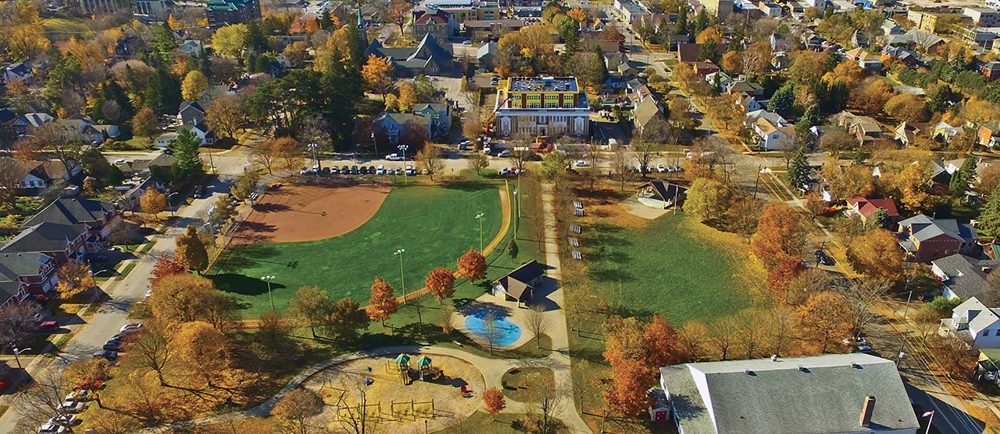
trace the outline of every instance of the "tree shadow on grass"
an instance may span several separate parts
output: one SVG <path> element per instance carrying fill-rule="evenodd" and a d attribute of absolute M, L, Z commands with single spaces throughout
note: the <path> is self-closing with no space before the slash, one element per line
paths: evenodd
<path fill-rule="evenodd" d="M 243 269 L 255 266 L 261 263 L 267 263 L 289 267 L 293 264 L 266 260 L 280 254 L 279 250 L 271 246 L 264 244 L 259 244 L 251 246 L 241 246 L 228 249 L 224 252 L 222 257 L 216 263 L 217 270 L 223 272 L 237 272 Z"/>
<path fill-rule="evenodd" d="M 253 206 L 254 211 L 263 213 L 276 212 L 287 211 L 292 208 L 286 204 L 280 203 L 269 202 L 267 203 L 259 203 Z"/>
<path fill-rule="evenodd" d="M 221 273 L 210 276 L 218 289 L 228 293 L 250 296 L 256 296 L 268 293 L 268 284 L 261 279 L 233 273 Z M 273 291 L 286 288 L 283 284 L 272 282 L 269 288 Z"/>
<path fill-rule="evenodd" d="M 482 182 L 466 181 L 459 180 L 457 181 L 446 181 L 442 183 L 442 187 L 452 189 L 467 191 L 473 191 L 494 190 L 498 187 L 494 184 L 486 184 Z"/>

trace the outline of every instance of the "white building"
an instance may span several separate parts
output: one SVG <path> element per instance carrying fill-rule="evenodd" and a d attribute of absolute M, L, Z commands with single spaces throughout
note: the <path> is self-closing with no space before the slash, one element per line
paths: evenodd
<path fill-rule="evenodd" d="M 589 137 L 590 111 L 589 104 L 586 94 L 579 86 L 575 77 L 514 77 L 499 81 L 496 108 L 496 119 L 499 136 L 510 137 L 516 135 L 526 135 L 530 137 L 566 135 L 576 137 Z"/>
<path fill-rule="evenodd" d="M 794 146 L 795 138 L 795 131 L 793 126 L 779 114 L 763 110 L 756 110 L 747 114 L 745 123 L 754 133 L 762 150 L 777 150 L 790 149 Z"/>
<path fill-rule="evenodd" d="M 971 297 L 953 309 L 951 318 L 943 319 L 941 332 L 949 334 L 974 342 L 974 346 L 978 348 L 1000 348 L 1000 309 L 988 308 L 975 297 Z"/>

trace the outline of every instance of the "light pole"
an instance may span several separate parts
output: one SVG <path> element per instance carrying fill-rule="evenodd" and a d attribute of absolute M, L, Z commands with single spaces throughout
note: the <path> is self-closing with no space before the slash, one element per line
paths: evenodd
<path fill-rule="evenodd" d="M 267 284 L 269 298 L 272 311 L 275 311 L 275 305 L 274 307 L 273 297 L 271 289 L 271 283 L 275 278 L 275 276 L 271 275 L 261 277 L 261 280 L 265 281 Z"/>
<path fill-rule="evenodd" d="M 517 209 L 517 213 L 515 223 L 515 230 L 514 237 L 516 238 L 518 230 L 520 217 L 520 198 L 518 189 L 514 189 L 513 194 L 515 198 L 515 206 Z"/>
<path fill-rule="evenodd" d="M 32 350 L 30 349 L 32 348 L 27 348 L 19 349 L 16 345 L 12 345 L 12 349 L 18 368 L 19 369 L 23 369 L 21 364 L 19 360 L 19 355 L 24 352 Z"/>
<path fill-rule="evenodd" d="M 400 270 L 401 286 L 403 294 L 403 303 L 405 304 L 407 299 L 406 298 L 406 293 L 404 276 L 403 267 L 403 254 L 406 250 L 402 248 L 398 248 L 394 253 L 394 255 L 399 256 L 400 262 Z"/>
<path fill-rule="evenodd" d="M 483 251 L 484 246 L 483 239 L 483 222 L 485 215 L 483 212 L 479 212 L 475 217 L 475 219 L 479 221 L 480 233 L 480 253 L 484 252 Z"/>
<path fill-rule="evenodd" d="M 315 143 L 311 143 L 306 146 L 311 150 L 313 158 L 316 162 L 317 172 L 318 176 L 321 170 L 322 169 L 320 160 L 317 157 L 316 151 L 319 145 Z"/>
<path fill-rule="evenodd" d="M 180 193 L 178 192 L 174 192 L 172 193 L 171 193 L 167 196 L 168 200 L 168 205 L 169 205 L 172 199 L 172 197 Z M 171 215 L 173 218 L 175 209 L 172 206 L 171 211 Z"/>
<path fill-rule="evenodd" d="M 409 175 L 408 171 L 406 171 L 406 150 L 408 149 L 408 145 L 404 144 L 401 144 L 396 147 L 400 150 L 402 160 L 404 163 L 404 174 L 403 172 L 404 180 L 404 184 L 408 184 L 407 178 Z"/>
<path fill-rule="evenodd" d="M 376 140 L 375 133 L 376 132 L 372 131 L 371 136 L 375 157 L 377 158 L 379 157 L 377 148 L 377 144 Z"/>

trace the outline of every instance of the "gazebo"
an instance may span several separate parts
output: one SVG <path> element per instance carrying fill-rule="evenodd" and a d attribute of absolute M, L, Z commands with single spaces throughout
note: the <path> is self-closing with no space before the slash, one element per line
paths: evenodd
<path fill-rule="evenodd" d="M 410 356 L 404 353 L 398 355 L 395 359 L 395 362 L 398 368 L 409 367 Z"/>
<path fill-rule="evenodd" d="M 421 355 L 416 361 L 417 365 L 417 369 L 426 369 L 430 367 L 432 362 L 431 358 L 425 355 Z"/>

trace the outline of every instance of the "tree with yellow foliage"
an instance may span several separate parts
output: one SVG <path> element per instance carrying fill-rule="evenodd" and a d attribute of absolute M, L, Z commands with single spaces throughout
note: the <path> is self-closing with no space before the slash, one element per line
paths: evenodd
<path fill-rule="evenodd" d="M 384 101 L 387 90 L 391 85 L 393 80 L 392 75 L 393 68 L 389 59 L 371 54 L 362 69 L 361 73 L 364 81 L 369 90 L 379 93 Z"/>
<path fill-rule="evenodd" d="M 213 381 L 221 375 L 230 365 L 231 359 L 226 336 L 214 328 L 209 323 L 201 321 L 180 324 L 174 338 L 180 365 L 188 372 L 190 377 L 198 378 L 208 387 L 213 387 Z"/>
<path fill-rule="evenodd" d="M 62 299 L 70 299 L 96 286 L 96 282 L 91 273 L 89 268 L 86 264 L 70 259 L 67 263 L 60 267 L 57 273 L 58 278 L 57 291 Z"/>
<path fill-rule="evenodd" d="M 207 92 L 209 86 L 207 77 L 200 70 L 193 70 L 188 72 L 183 81 L 181 87 L 181 94 L 183 99 L 187 101 L 196 101 L 206 90 Z"/>
<path fill-rule="evenodd" d="M 211 39 L 211 45 L 214 51 L 223 57 L 230 58 L 236 58 L 245 45 L 248 32 L 248 27 L 244 24 L 232 24 L 220 28 L 216 30 Z"/>
<path fill-rule="evenodd" d="M 417 97 L 415 85 L 409 82 L 403 82 L 398 85 L 399 96 L 396 103 L 400 112 L 409 112 L 417 102 Z"/>
<path fill-rule="evenodd" d="M 849 60 L 845 60 L 840 63 L 831 71 L 823 75 L 822 79 L 830 85 L 838 81 L 844 83 L 850 89 L 855 88 L 860 81 L 865 77 L 865 73 L 856 62 Z"/>
<path fill-rule="evenodd" d="M 721 60 L 721 65 L 722 69 L 731 74 L 740 74 L 743 70 L 743 60 L 741 55 L 739 52 L 732 50 L 728 50 L 723 56 Z"/>

